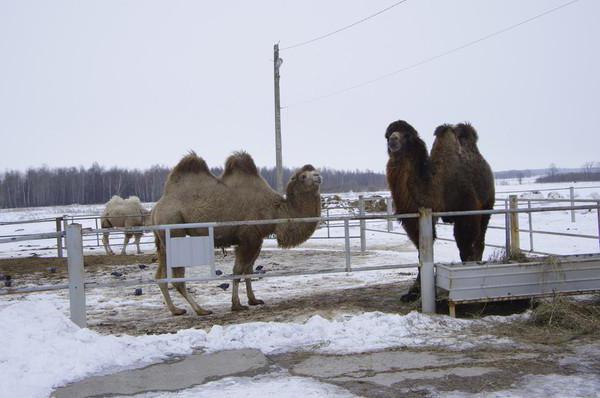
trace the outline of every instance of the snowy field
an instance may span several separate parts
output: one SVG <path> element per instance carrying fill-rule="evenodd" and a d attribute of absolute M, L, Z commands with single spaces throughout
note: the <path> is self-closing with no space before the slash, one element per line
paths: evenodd
<path fill-rule="evenodd" d="M 303 314 L 292 320 L 217 324 L 199 329 L 188 328 L 172 333 L 149 335 L 106 334 L 95 331 L 109 316 L 116 319 L 145 313 L 150 320 L 158 313 L 167 313 L 157 286 L 144 286 L 144 296 L 133 296 L 130 288 L 90 289 L 85 293 L 90 329 L 80 329 L 68 320 L 68 294 L 64 291 L 0 297 L 0 338 L 3 344 L 0 354 L 0 397 L 49 397 L 54 388 L 95 375 L 104 375 L 174 359 L 194 353 L 250 348 L 259 350 L 266 355 L 305 352 L 328 355 L 344 355 L 400 349 L 467 352 L 494 350 L 535 350 L 522 342 L 493 333 L 498 326 L 527 318 L 527 314 L 504 317 L 495 316 L 472 320 L 454 319 L 444 316 L 426 316 L 413 311 L 402 315 L 375 311 L 345 312 L 342 308 L 319 315 L 307 316 Z M 600 397 L 600 347 L 597 340 L 585 349 L 570 348 L 572 354 L 557 357 L 555 366 L 571 366 L 562 374 L 524 374 L 508 388 L 485 393 L 443 391 L 430 387 L 428 397 Z M 282 369 L 274 369 L 267 374 L 223 378 L 177 392 L 155 392 L 138 395 L 145 397 L 218 397 L 236 395 L 255 397 L 272 395 L 282 397 L 351 397 L 356 395 L 341 387 L 316 378 L 299 376 Z M 253 283 L 257 295 L 269 303 L 315 295 L 393 283 L 408 284 L 415 276 L 416 268 L 262 279 Z M 312 239 L 298 248 L 285 251 L 278 250 L 274 241 L 267 240 L 258 262 L 268 272 L 310 272 L 326 269 L 343 269 L 345 265 L 343 228 L 320 228 L 315 234 L 316 238 L 335 237 L 339 239 Z M 0 210 L 0 236 L 55 232 L 55 217 L 98 215 L 104 206 L 75 206 Z M 352 240 L 352 266 L 359 267 L 417 263 L 418 253 L 404 235 L 367 231 L 367 253 L 360 253 L 358 238 Z M 598 217 L 595 211 L 578 210 L 574 224 L 568 211 L 533 214 L 533 229 L 598 236 Z M 576 186 L 576 198 L 600 200 L 600 188 L 581 189 L 595 184 L 519 184 L 510 181 L 496 185 L 499 198 L 502 191 L 552 189 L 554 190 L 519 194 L 523 199 L 568 198 L 568 186 Z M 598 240 L 537 234 L 534 238 L 534 251 L 558 254 L 599 253 Z M 0 259 L 56 256 L 56 240 L 0 243 Z M 229 312 L 230 293 L 208 283 L 193 285 L 192 290 L 202 306 L 221 313 Z M 454 243 L 438 240 L 435 244 L 435 260 L 439 262 L 459 262 L 458 252 Z M 140 278 L 151 277 L 156 264 L 149 264 L 146 270 L 117 265 L 113 269 L 128 272 L 124 277 Z M 29 287 L 52 281 L 35 275 L 15 280 L 14 287 Z M 489 229 L 486 243 L 504 246 L 504 230 Z M 217 255 L 217 267 L 225 273 L 231 273 L 233 255 Z M 105 254 L 94 235 L 85 242 L 85 254 Z M 114 280 L 108 271 L 90 274 L 98 283 Z M 452 226 L 438 225 L 438 237 L 452 238 Z M 385 221 L 368 222 L 368 228 L 383 231 L 388 227 Z M 504 226 L 504 216 L 493 216 L 490 226 Z M 521 242 L 523 250 L 529 250 L 529 234 L 521 233 Z M 148 253 L 155 251 L 147 236 L 142 250 Z M 96 228 L 96 220 L 82 220 L 83 228 Z M 528 229 L 527 214 L 520 216 L 521 229 Z M 110 242 L 119 250 L 122 237 L 112 237 Z M 358 192 L 339 195 L 345 199 L 356 200 Z M 483 259 L 494 255 L 495 248 L 487 247 Z M 559 205 L 533 202 L 532 207 L 547 207 Z M 187 305 L 172 293 L 177 305 Z M 350 236 L 359 236 L 355 225 Z M 40 219 L 49 219 L 38 223 L 23 223 Z M 401 227 L 395 222 L 394 231 L 401 232 Z M 245 294 L 242 288 L 239 295 L 244 302 Z M 128 253 L 135 252 L 132 244 Z"/>

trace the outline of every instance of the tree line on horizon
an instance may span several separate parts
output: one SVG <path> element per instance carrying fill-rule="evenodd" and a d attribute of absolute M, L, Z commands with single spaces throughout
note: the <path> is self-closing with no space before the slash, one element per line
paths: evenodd
<path fill-rule="evenodd" d="M 145 170 L 131 170 L 117 167 L 105 168 L 96 163 L 87 168 L 81 167 L 47 168 L 49 167 L 30 168 L 25 171 L 10 170 L 0 174 L 0 208 L 9 208 L 66 205 L 75 204 L 98 204 L 107 202 L 114 194 L 122 197 L 137 196 L 144 202 L 156 202 L 161 196 L 170 168 L 163 166 L 153 166 Z M 323 178 L 322 192 L 373 191 L 386 189 L 387 185 L 384 174 L 371 171 L 352 171 L 324 168 L 319 170 Z M 271 187 L 275 187 L 275 168 L 262 167 L 259 171 Z M 290 168 L 284 168 L 284 181 L 288 181 L 294 171 Z M 222 168 L 210 168 L 213 174 L 218 175 L 222 174 Z"/>
<path fill-rule="evenodd" d="M 131 170 L 117 167 L 105 168 L 95 162 L 90 168 L 78 167 L 51 168 L 45 167 L 33 168 L 23 171 L 11 170 L 0 174 L 0 208 L 9 208 L 85 204 L 99 204 L 107 202 L 113 195 L 128 197 L 134 195 L 144 202 L 156 202 L 161 196 L 170 168 L 156 165 L 144 170 Z M 387 190 L 387 183 L 385 174 L 377 172 L 356 170 L 352 171 L 322 168 L 323 184 L 321 189 L 323 193 L 360 192 Z M 545 176 L 537 178 L 536 182 L 555 182 L 600 181 L 600 162 L 587 162 L 577 171 L 559 169 L 553 163 L 546 170 Z M 532 176 L 534 170 L 511 170 L 494 173 L 496 178 L 520 178 Z M 262 167 L 259 171 L 271 187 L 275 187 L 275 168 Z M 290 168 L 284 168 L 284 181 L 288 181 L 294 170 Z M 222 168 L 210 168 L 213 174 L 218 175 L 222 174 Z"/>

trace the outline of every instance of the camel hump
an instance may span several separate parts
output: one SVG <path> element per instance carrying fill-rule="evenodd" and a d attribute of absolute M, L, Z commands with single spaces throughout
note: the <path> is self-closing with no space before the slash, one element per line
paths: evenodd
<path fill-rule="evenodd" d="M 434 136 L 439 137 L 443 134 L 446 133 L 450 132 L 454 132 L 453 127 L 449 124 L 442 124 L 435 129 Z"/>
<path fill-rule="evenodd" d="M 225 165 L 224 176 L 229 175 L 237 171 L 242 172 L 246 174 L 259 176 L 258 170 L 255 164 L 253 159 L 247 152 L 243 151 L 238 151 L 240 152 L 235 152 L 227 158 Z"/>
<path fill-rule="evenodd" d="M 455 129 L 457 137 L 461 143 L 469 143 L 476 144 L 478 140 L 478 134 L 474 127 L 469 123 L 460 123 L 454 127 Z"/>
<path fill-rule="evenodd" d="M 107 206 L 110 204 L 118 203 L 119 202 L 123 202 L 124 200 L 123 198 L 118 195 L 113 195 L 110 200 L 106 203 L 106 207 Z"/>
<path fill-rule="evenodd" d="M 139 204 L 141 204 L 141 201 L 138 196 L 129 196 L 125 201 L 132 203 Z"/>
<path fill-rule="evenodd" d="M 203 159 L 196 155 L 195 151 L 190 151 L 190 153 L 182 158 L 178 164 L 174 167 L 169 177 L 175 177 L 180 176 L 186 174 L 190 174 L 211 173 L 206 163 Z"/>

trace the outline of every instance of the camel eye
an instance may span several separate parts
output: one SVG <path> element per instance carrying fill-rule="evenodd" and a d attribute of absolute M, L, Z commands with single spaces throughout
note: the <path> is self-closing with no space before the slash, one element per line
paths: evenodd
<path fill-rule="evenodd" d="M 306 179 L 306 175 L 302 175 L 301 178 L 303 180 L 305 180 Z"/>

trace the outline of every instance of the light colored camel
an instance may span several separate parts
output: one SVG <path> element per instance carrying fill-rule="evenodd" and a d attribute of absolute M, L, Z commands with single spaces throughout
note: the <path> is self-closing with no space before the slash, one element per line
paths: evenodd
<path fill-rule="evenodd" d="M 274 191 L 260 175 L 251 156 L 244 152 L 235 153 L 227 159 L 223 174 L 219 178 L 210 173 L 205 161 L 192 152 L 183 158 L 171 172 L 166 182 L 163 195 L 152 211 L 152 221 L 154 225 L 222 221 L 234 221 L 314 217 L 319 217 L 321 212 L 319 187 L 321 183 L 321 175 L 310 165 L 306 165 L 295 173 L 288 183 L 285 197 Z M 299 245 L 308 239 L 317 227 L 317 222 L 299 223 L 222 227 L 214 229 L 215 247 L 236 246 L 233 273 L 237 275 L 253 273 L 253 266 L 261 250 L 263 238 L 275 233 L 279 247 L 287 248 Z M 166 277 L 166 256 L 164 231 L 155 232 L 159 264 L 156 275 L 157 279 Z M 200 307 L 189 294 L 184 283 L 172 283 L 178 292 L 185 298 L 198 315 L 206 315 L 212 312 Z M 169 294 L 166 282 L 159 285 L 169 310 L 175 315 L 185 314 L 185 310 L 174 306 Z M 241 305 L 238 293 L 240 280 L 233 280 L 232 297 L 232 310 L 243 310 L 249 307 Z M 171 230 L 171 237 L 207 235 L 206 229 Z M 245 279 L 246 288 L 249 305 L 259 305 L 265 303 L 255 297 L 250 279 Z M 173 277 L 184 277 L 186 268 L 173 268 Z"/>
<path fill-rule="evenodd" d="M 119 196 L 115 195 L 107 203 L 101 217 L 101 224 L 102 228 L 125 227 L 132 227 L 150 225 L 150 212 L 141 205 L 140 199 L 136 196 L 131 196 L 125 200 Z M 137 254 L 142 254 L 139 244 L 143 232 L 137 233 L 126 233 L 121 254 L 125 256 L 127 246 L 132 236 L 132 234 L 135 238 L 135 244 L 137 248 Z M 109 233 L 104 231 L 102 241 L 107 255 L 115 255 L 109 244 Z"/>

